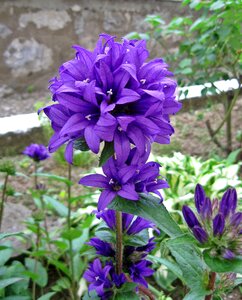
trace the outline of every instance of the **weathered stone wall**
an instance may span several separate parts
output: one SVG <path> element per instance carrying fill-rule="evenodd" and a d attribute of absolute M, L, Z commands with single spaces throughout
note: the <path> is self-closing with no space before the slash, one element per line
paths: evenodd
<path fill-rule="evenodd" d="M 58 67 L 62 62 L 73 57 L 74 53 L 71 49 L 71 45 L 79 43 L 86 47 L 93 47 L 99 33 L 104 32 L 121 37 L 131 31 L 141 30 L 143 26 L 142 21 L 147 14 L 155 14 L 159 13 L 164 19 L 169 20 L 172 16 L 181 12 L 180 5 L 180 1 L 142 0 L 132 0 L 128 1 L 112 0 L 0 0 L 0 97 L 16 91 L 21 93 L 33 88 L 36 90 L 46 89 L 49 78 L 55 75 Z"/>

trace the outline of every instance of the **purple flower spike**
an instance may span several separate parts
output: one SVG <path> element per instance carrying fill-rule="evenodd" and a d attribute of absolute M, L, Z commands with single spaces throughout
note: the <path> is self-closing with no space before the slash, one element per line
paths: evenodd
<path fill-rule="evenodd" d="M 225 221 L 224 216 L 220 213 L 218 214 L 217 214 L 213 220 L 213 234 L 214 236 L 221 235 L 222 235 L 222 234 L 224 230 L 225 225 Z"/>
<path fill-rule="evenodd" d="M 225 218 L 231 213 L 234 213 L 236 209 L 237 203 L 237 193 L 235 189 L 228 189 L 224 194 L 220 203 L 219 212 L 223 214 Z"/>
<path fill-rule="evenodd" d="M 205 192 L 203 188 L 200 184 L 197 184 L 195 190 L 195 203 L 197 210 L 198 213 L 200 213 L 201 209 L 203 206 L 206 196 Z"/>
<path fill-rule="evenodd" d="M 230 250 L 229 249 L 225 249 L 225 250 L 222 256 L 223 256 L 223 258 L 230 260 L 234 259 L 235 258 L 235 254 Z"/>
<path fill-rule="evenodd" d="M 196 239 L 202 244 L 206 243 L 208 240 L 208 236 L 205 230 L 199 226 L 194 226 L 192 229 L 192 231 Z"/>
<path fill-rule="evenodd" d="M 47 149 L 44 145 L 40 144 L 32 144 L 28 146 L 27 146 L 23 152 L 23 154 L 24 154 L 28 156 L 34 160 L 34 161 L 39 162 L 39 161 L 47 159 L 49 157 L 50 157 L 49 153 Z"/>
<path fill-rule="evenodd" d="M 188 206 L 184 205 L 182 209 L 182 212 L 186 222 L 191 230 L 194 226 L 198 226 L 202 227 L 201 226 L 196 216 L 193 212 Z"/>
<path fill-rule="evenodd" d="M 105 293 L 105 289 L 109 288 L 113 285 L 112 284 L 109 278 L 109 273 L 113 266 L 107 265 L 103 268 L 102 267 L 101 261 L 99 259 L 95 259 L 89 266 L 89 267 L 85 272 L 83 276 L 90 284 L 88 289 L 89 291 L 94 290 L 95 290 L 98 295 L 98 296 L 102 297 Z"/>
<path fill-rule="evenodd" d="M 103 241 L 96 237 L 92 238 L 90 240 L 87 244 L 95 248 L 96 249 L 96 253 L 103 256 L 108 257 L 114 257 L 115 253 L 115 252 L 111 246 L 110 245 L 110 244 L 104 241 Z"/>

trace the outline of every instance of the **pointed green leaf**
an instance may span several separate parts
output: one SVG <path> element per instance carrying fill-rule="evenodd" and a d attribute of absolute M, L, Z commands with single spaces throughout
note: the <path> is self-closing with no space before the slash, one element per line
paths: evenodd
<path fill-rule="evenodd" d="M 149 220 L 153 221 L 158 227 L 168 235 L 172 237 L 178 236 L 182 234 L 181 230 L 174 220 L 172 218 L 167 210 L 164 205 L 159 203 L 160 199 L 151 195 L 140 194 L 140 199 L 137 201 L 132 201 L 124 199 L 120 197 L 116 197 L 109 206 L 110 209 L 121 211 L 135 215 L 137 215 Z"/>
<path fill-rule="evenodd" d="M 105 144 L 99 159 L 99 167 L 103 166 L 108 159 L 114 154 L 114 146 L 112 142 L 105 142 Z"/>
<path fill-rule="evenodd" d="M 24 279 L 22 278 L 18 278 L 18 277 L 16 278 L 12 278 L 4 279 L 0 280 L 0 289 L 2 289 L 10 285 L 20 281 Z"/>

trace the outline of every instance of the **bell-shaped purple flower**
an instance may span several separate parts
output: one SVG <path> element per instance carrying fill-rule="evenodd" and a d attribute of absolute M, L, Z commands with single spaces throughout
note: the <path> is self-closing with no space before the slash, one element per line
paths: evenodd
<path fill-rule="evenodd" d="M 27 155 L 28 156 L 33 159 L 33 160 L 37 162 L 47 159 L 49 157 L 50 157 L 49 153 L 47 149 L 44 145 L 40 144 L 32 144 L 28 146 L 27 146 L 23 152 L 23 154 Z"/>
<path fill-rule="evenodd" d="M 208 240 L 208 235 L 206 231 L 201 227 L 196 225 L 196 227 L 195 225 L 192 229 L 192 231 L 196 239 L 202 244 L 206 243 Z"/>
<path fill-rule="evenodd" d="M 128 158 L 131 164 L 124 164 L 120 165 L 115 159 L 111 157 L 105 164 L 103 168 L 104 175 L 98 174 L 94 174 L 83 177 L 79 182 L 79 183 L 87 186 L 103 188 L 99 199 L 98 206 L 98 210 L 102 210 L 106 208 L 117 195 L 128 200 L 136 201 L 139 200 L 139 192 L 147 193 L 151 191 L 159 195 L 159 189 L 168 187 L 167 181 L 157 178 L 159 175 L 159 164 L 152 162 L 145 163 L 140 161 L 141 159 L 136 160 L 136 155 L 131 150 L 132 159 Z M 134 151 L 138 152 L 135 147 Z"/>
<path fill-rule="evenodd" d="M 214 236 L 221 235 L 222 235 L 223 232 L 225 227 L 225 220 L 224 216 L 220 213 L 218 214 L 217 214 L 213 220 L 213 234 Z"/>
<path fill-rule="evenodd" d="M 110 274 L 109 274 L 112 267 L 113 266 L 108 265 L 108 264 L 103 268 L 100 260 L 99 259 L 95 259 L 92 264 L 91 262 L 89 266 L 89 267 L 85 272 L 83 276 L 90 284 L 88 289 L 89 291 L 94 290 L 95 290 L 98 296 L 103 296 L 105 292 L 105 289 L 109 288 L 113 285 L 112 284 L 110 280 Z"/>
<path fill-rule="evenodd" d="M 96 253 L 103 256 L 110 257 L 114 257 L 115 253 L 115 252 L 111 246 L 108 242 L 103 241 L 96 237 L 92 238 L 91 238 L 89 242 L 87 244 L 95 248 L 96 249 Z"/>
<path fill-rule="evenodd" d="M 148 284 L 146 280 L 145 281 L 145 277 L 149 277 L 149 276 L 153 275 L 154 272 L 155 271 L 148 267 L 152 266 L 151 265 L 151 262 L 146 260 L 143 260 L 139 262 L 131 265 L 129 269 L 130 276 L 133 281 L 142 285 L 146 287 L 148 287 Z"/>
<path fill-rule="evenodd" d="M 184 205 L 182 209 L 182 212 L 185 220 L 189 227 L 190 228 L 192 229 L 194 226 L 198 226 L 201 227 L 201 226 L 195 214 L 194 213 L 188 206 Z"/>

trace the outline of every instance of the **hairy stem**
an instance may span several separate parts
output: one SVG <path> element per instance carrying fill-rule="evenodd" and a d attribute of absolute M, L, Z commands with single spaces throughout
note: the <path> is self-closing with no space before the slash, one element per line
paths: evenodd
<path fill-rule="evenodd" d="M 36 252 L 38 252 L 39 251 L 40 237 L 41 236 L 40 227 L 39 223 L 37 221 L 37 226 L 36 241 Z M 36 283 L 37 282 L 33 281 L 32 292 L 32 299 L 35 300 L 36 298 Z M 37 258 L 35 258 L 34 271 L 34 273 L 37 273 Z"/>
<path fill-rule="evenodd" d="M 118 275 L 122 273 L 123 257 L 123 253 L 122 236 L 122 212 L 116 211 L 116 272 Z"/>
<path fill-rule="evenodd" d="M 75 300 L 77 300 L 77 292 L 75 278 L 74 268 L 74 264 L 73 255 L 74 255 L 73 251 L 73 247 L 72 240 L 69 240 L 69 250 L 70 268 L 71 273 L 72 289 L 72 298 Z M 68 208 L 67 221 L 67 225 L 69 231 L 71 228 L 71 187 L 69 184 L 67 189 L 68 203 Z M 72 165 L 68 164 L 68 180 L 71 181 L 71 166 Z"/>
<path fill-rule="evenodd" d="M 209 280 L 208 289 L 211 291 L 213 291 L 215 286 L 216 274 L 216 272 L 210 272 L 209 276 Z M 213 294 L 209 294 L 211 295 L 207 295 L 205 298 L 205 300 L 212 300 L 213 296 Z"/>
<path fill-rule="evenodd" d="M 6 174 L 6 176 L 4 182 L 2 193 L 1 203 L 0 210 L 0 231 L 1 233 L 2 219 L 3 219 L 4 205 L 6 198 L 5 200 L 5 196 L 7 188 L 8 176 L 10 175 Z"/>
<path fill-rule="evenodd" d="M 34 188 L 37 189 L 38 188 L 38 184 L 37 173 L 38 163 L 36 162 L 34 162 L 34 174 L 35 172 L 34 177 Z"/>

